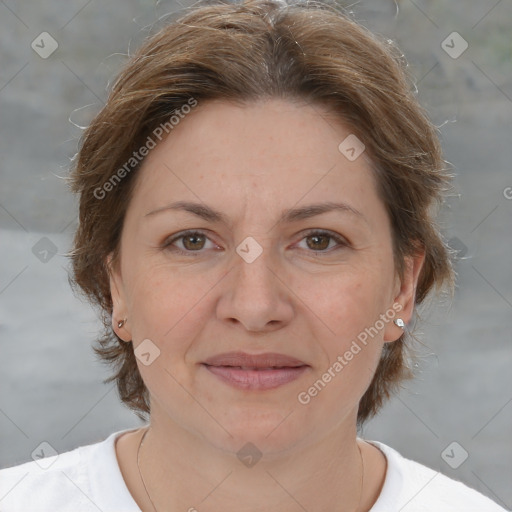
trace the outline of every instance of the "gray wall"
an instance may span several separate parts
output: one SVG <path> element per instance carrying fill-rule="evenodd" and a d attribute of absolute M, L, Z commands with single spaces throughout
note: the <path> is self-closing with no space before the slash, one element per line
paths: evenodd
<path fill-rule="evenodd" d="M 165 13 L 177 9 L 175 3 L 140 0 L 22 2 L 7 0 L 0 2 L 0 245 L 1 249 L 0 292 L 0 468 L 30 460 L 32 451 L 44 440 L 60 452 L 101 440 L 113 431 L 142 424 L 135 416 L 120 404 L 113 386 L 101 384 L 109 371 L 95 360 L 90 347 L 99 324 L 91 308 L 73 297 L 67 282 L 67 257 L 76 220 L 75 203 L 62 178 L 76 149 L 81 125 L 86 125 L 105 100 L 108 83 L 125 60 L 129 45 L 136 47 L 144 35 L 143 28 Z M 459 253 L 457 290 L 453 303 L 424 311 L 425 322 L 419 327 L 418 376 L 363 430 L 363 437 L 386 442 L 407 456 L 472 486 L 508 508 L 512 506 L 512 443 L 509 439 L 512 421 L 511 337 L 512 327 L 512 187 L 512 2 L 494 0 L 400 1 L 398 14 L 392 0 L 361 1 L 352 7 L 357 19 L 374 31 L 399 42 L 417 82 L 418 96 L 441 131 L 446 158 L 454 167 L 457 198 L 451 198 L 442 215 L 444 231 Z M 440 45 L 455 30 L 469 43 L 466 52 L 454 59 Z M 42 32 L 49 32 L 59 47 L 45 60 L 30 47 Z M 456 469 L 449 466 L 440 454 L 455 440 L 455 459 L 466 450 L 470 457 Z M 453 57 L 462 49 L 461 41 L 447 39 Z M 51 41 L 46 39 L 40 53 L 51 51 Z"/>

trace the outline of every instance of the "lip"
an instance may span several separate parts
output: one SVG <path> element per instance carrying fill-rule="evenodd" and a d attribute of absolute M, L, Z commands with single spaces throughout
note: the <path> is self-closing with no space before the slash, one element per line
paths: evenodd
<path fill-rule="evenodd" d="M 250 354 L 243 352 L 227 352 L 209 358 L 203 363 L 212 366 L 225 366 L 249 368 L 258 368 L 293 367 L 307 366 L 305 362 L 287 355 L 275 353 Z"/>
<path fill-rule="evenodd" d="M 230 352 L 211 357 L 202 364 L 206 369 L 224 382 L 239 389 L 250 390 L 264 390 L 273 389 L 299 378 L 310 366 L 298 359 L 278 353 L 248 354 L 241 352 Z"/>

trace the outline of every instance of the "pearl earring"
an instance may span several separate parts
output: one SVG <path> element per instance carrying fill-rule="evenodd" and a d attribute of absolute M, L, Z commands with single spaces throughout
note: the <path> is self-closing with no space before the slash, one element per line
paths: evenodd
<path fill-rule="evenodd" d="M 402 329 L 406 330 L 405 329 L 405 325 L 404 321 L 400 318 L 398 318 L 394 320 L 395 325 L 396 325 Z"/>
<path fill-rule="evenodd" d="M 126 322 L 127 319 L 126 319 L 119 321 L 117 325 L 119 327 L 117 328 L 122 328 Z"/>

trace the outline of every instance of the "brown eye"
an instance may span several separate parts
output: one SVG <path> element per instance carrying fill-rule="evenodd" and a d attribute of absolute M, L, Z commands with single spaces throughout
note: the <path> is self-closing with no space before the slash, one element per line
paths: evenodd
<path fill-rule="evenodd" d="M 174 236 L 168 239 L 163 243 L 162 248 L 169 251 L 187 255 L 198 256 L 204 253 L 203 249 L 215 248 L 215 244 L 202 232 L 198 231 L 186 231 L 177 234 Z M 207 241 L 212 245 L 207 248 Z"/>
<path fill-rule="evenodd" d="M 331 236 L 321 235 L 311 235 L 305 238 L 311 241 L 311 243 L 307 242 L 308 247 L 313 250 L 324 250 L 328 248 L 330 241 Z"/>
<path fill-rule="evenodd" d="M 205 241 L 204 235 L 200 234 L 190 234 L 182 237 L 183 241 L 183 245 L 186 250 L 199 250 L 203 248 Z"/>
<path fill-rule="evenodd" d="M 351 246 L 347 240 L 340 236 L 330 232 L 321 230 L 315 230 L 305 234 L 307 235 L 301 240 L 306 240 L 306 250 L 312 251 L 320 254 L 324 253 L 329 254 L 335 250 L 345 248 Z"/>

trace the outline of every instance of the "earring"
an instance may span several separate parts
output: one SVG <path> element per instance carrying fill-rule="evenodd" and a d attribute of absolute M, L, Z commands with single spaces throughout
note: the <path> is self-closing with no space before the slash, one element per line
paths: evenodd
<path fill-rule="evenodd" d="M 406 330 L 405 329 L 405 325 L 404 321 L 400 318 L 398 318 L 394 320 L 395 325 L 396 325 L 402 329 Z"/>
<path fill-rule="evenodd" d="M 126 322 L 128 320 L 126 319 L 119 321 L 117 325 L 118 325 L 118 328 L 122 328 Z"/>

